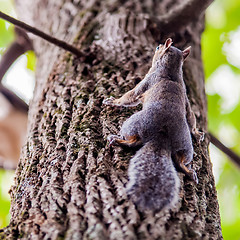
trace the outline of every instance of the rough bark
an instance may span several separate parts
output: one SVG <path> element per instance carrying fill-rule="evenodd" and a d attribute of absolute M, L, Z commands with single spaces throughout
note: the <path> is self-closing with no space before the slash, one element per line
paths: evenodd
<path fill-rule="evenodd" d="M 203 18 L 194 21 L 179 32 L 170 33 L 166 36 L 160 29 L 154 28 L 154 22 L 149 29 L 149 20 L 151 16 L 161 16 L 181 1 L 164 0 L 157 2 L 153 0 L 143 1 L 103 1 L 93 0 L 85 1 L 71 0 L 47 1 L 35 0 L 34 3 L 27 0 L 17 0 L 17 8 L 21 19 L 53 35 L 76 45 L 86 54 L 79 59 L 41 40 L 33 37 L 33 42 L 38 57 L 37 82 L 33 99 L 30 106 L 28 139 L 16 172 L 16 181 L 11 190 L 12 205 L 10 225 L 4 229 L 0 236 L 12 239 L 178 239 L 222 239 L 218 205 L 211 164 L 208 153 L 208 137 L 199 145 L 194 142 L 196 157 L 194 157 L 193 166 L 199 176 L 199 185 L 195 184 L 179 173 L 181 184 L 181 199 L 173 210 L 154 214 L 150 212 L 139 212 L 126 196 L 127 170 L 130 157 L 134 154 L 134 150 L 117 148 L 109 149 L 106 138 L 109 133 L 118 133 L 119 127 L 127 117 L 138 109 L 133 109 L 102 107 L 102 100 L 111 95 L 118 97 L 133 87 L 143 78 L 149 67 L 156 45 L 172 36 L 175 46 L 182 48 L 192 45 L 192 54 L 184 64 L 184 76 L 187 87 L 187 92 L 198 121 L 198 126 L 203 132 L 207 130 L 206 103 L 201 55 L 200 39 L 204 24 Z"/>

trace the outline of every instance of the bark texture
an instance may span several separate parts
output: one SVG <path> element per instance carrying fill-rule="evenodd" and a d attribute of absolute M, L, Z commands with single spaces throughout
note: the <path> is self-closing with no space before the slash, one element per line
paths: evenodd
<path fill-rule="evenodd" d="M 16 172 L 16 181 L 11 190 L 12 204 L 10 225 L 2 231 L 0 237 L 12 239 L 179 239 L 222 239 L 218 205 L 211 164 L 208 153 L 208 137 L 199 145 L 194 142 L 196 155 L 192 166 L 196 170 L 200 183 L 196 185 L 179 173 L 181 184 L 181 199 L 173 210 L 157 213 L 139 212 L 126 196 L 127 171 L 129 160 L 135 151 L 118 148 L 109 149 L 106 138 L 109 133 L 117 134 L 123 121 L 137 109 L 102 107 L 102 100 L 112 95 L 118 97 L 135 86 L 145 75 L 151 64 L 151 60 L 156 46 L 168 37 L 173 37 L 174 45 L 182 49 L 192 45 L 192 54 L 184 64 L 184 76 L 190 101 L 198 120 L 198 126 L 203 132 L 207 130 L 206 101 L 204 90 L 204 79 L 201 58 L 200 38 L 204 27 L 203 17 L 193 22 L 178 32 L 164 34 L 149 18 L 163 15 L 182 1 L 164 0 L 158 2 L 154 0 L 143 1 L 137 0 L 126 1 L 72 0 L 34 0 L 16 0 L 20 19 L 41 29 L 78 46 L 86 55 L 79 59 L 33 36 L 33 42 L 38 58 L 35 94 L 30 106 L 28 139 Z"/>

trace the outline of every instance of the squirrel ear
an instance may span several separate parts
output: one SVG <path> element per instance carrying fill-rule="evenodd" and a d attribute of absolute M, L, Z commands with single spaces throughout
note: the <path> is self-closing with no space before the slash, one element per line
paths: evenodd
<path fill-rule="evenodd" d="M 169 38 L 165 41 L 164 48 L 165 51 L 169 49 L 171 46 L 173 42 L 171 38 Z"/>
<path fill-rule="evenodd" d="M 182 51 L 184 60 L 185 60 L 190 53 L 191 46 L 189 46 L 189 47 Z"/>

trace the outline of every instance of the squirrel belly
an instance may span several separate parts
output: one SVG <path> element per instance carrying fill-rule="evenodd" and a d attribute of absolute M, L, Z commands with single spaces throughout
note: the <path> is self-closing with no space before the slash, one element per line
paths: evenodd
<path fill-rule="evenodd" d="M 131 200 L 138 206 L 139 210 L 149 210 L 158 211 L 166 209 L 171 208 L 177 203 L 179 196 L 180 181 L 175 168 L 171 159 L 171 154 L 169 150 L 159 149 L 157 142 L 152 141 L 145 143 L 145 144 L 136 154 L 130 161 L 130 163 L 128 171 L 129 181 L 127 185 L 127 193 Z"/>

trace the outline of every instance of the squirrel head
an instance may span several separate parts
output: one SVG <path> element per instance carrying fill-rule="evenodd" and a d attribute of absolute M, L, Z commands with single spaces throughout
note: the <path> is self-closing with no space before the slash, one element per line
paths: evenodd
<path fill-rule="evenodd" d="M 190 48 L 190 46 L 184 50 L 182 51 L 172 46 L 173 42 L 171 38 L 168 38 L 165 42 L 164 44 L 159 44 L 161 45 L 157 46 L 153 59 L 152 64 L 152 66 L 155 66 L 165 64 L 170 64 L 168 65 L 177 64 L 182 64 L 190 53 L 191 46 Z"/>

